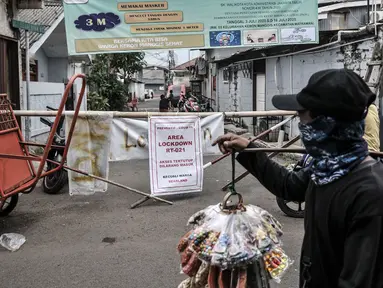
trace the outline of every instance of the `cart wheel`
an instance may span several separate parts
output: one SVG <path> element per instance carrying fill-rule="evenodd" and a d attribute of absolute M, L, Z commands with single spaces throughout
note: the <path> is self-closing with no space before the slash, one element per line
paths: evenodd
<path fill-rule="evenodd" d="M 16 206 L 18 202 L 18 198 L 19 198 L 18 194 L 15 194 L 9 197 L 4 199 L 2 199 L 0 201 L 0 217 L 4 217 L 8 215 L 13 211 Z"/>
<path fill-rule="evenodd" d="M 302 204 L 304 204 L 304 202 L 299 202 L 287 201 L 281 198 L 277 197 L 277 203 L 280 209 L 288 216 L 294 218 L 304 218 L 304 215 L 305 211 L 303 207 L 302 209 Z M 288 204 L 293 204 L 297 206 L 297 208 L 294 207 L 294 208 L 289 207 Z"/>
<path fill-rule="evenodd" d="M 31 193 L 34 189 L 36 185 L 37 184 L 34 185 L 31 187 L 21 192 L 21 193 L 26 194 L 27 194 Z"/>

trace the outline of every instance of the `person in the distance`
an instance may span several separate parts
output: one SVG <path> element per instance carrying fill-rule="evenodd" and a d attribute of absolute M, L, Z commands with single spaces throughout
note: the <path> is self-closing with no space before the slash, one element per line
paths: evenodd
<path fill-rule="evenodd" d="M 367 115 L 365 119 L 365 129 L 364 138 L 366 141 L 368 145 L 369 150 L 372 151 L 380 151 L 380 122 L 378 110 L 375 104 L 374 103 L 369 106 Z"/>
<path fill-rule="evenodd" d="M 159 107 L 159 111 L 162 112 L 168 112 L 169 108 L 169 100 L 162 94 L 160 97 Z"/>
<path fill-rule="evenodd" d="M 380 261 L 383 257 L 383 162 L 370 158 L 367 143 L 363 138 L 364 130 L 364 121 L 369 107 L 376 98 L 362 78 L 352 71 L 343 69 L 331 69 L 318 72 L 312 75 L 306 87 L 296 95 L 278 95 L 273 97 L 272 102 L 277 109 L 297 111 L 300 118 L 299 127 L 302 141 L 307 151 L 313 158 L 310 166 L 297 172 L 290 171 L 268 158 L 266 153 L 260 152 L 253 153 L 244 151 L 239 153 L 237 160 L 269 190 L 275 195 L 289 201 L 305 202 L 305 234 L 301 252 L 300 269 L 300 287 L 309 288 L 383 288 L 383 265 Z M 220 149 L 224 153 L 234 150 L 241 151 L 247 147 L 258 147 L 247 139 L 233 134 L 228 134 L 218 138 L 212 145 L 218 144 Z"/>

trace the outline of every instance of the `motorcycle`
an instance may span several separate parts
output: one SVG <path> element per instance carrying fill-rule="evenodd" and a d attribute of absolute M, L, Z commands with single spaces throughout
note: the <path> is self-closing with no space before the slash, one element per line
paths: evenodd
<path fill-rule="evenodd" d="M 205 96 L 202 96 L 201 101 L 201 112 L 214 112 L 214 109 L 212 107 L 212 101 L 213 103 L 214 99 L 209 98 Z"/>
<path fill-rule="evenodd" d="M 48 194 L 59 194 L 62 189 L 68 182 L 68 177 L 66 169 L 61 169 L 43 178 L 43 191 Z M 53 145 L 61 146 L 65 146 L 65 138 L 64 121 L 64 117 L 62 117 L 59 122 L 58 126 L 53 139 Z M 63 156 L 64 150 L 52 147 L 48 154 L 48 159 L 56 162 L 60 162 Z M 40 122 L 46 125 L 52 129 L 53 125 L 53 122 L 46 118 L 40 117 Z M 54 169 L 57 165 L 47 161 L 47 171 Z M 46 106 L 48 110 L 56 111 L 58 110 L 51 107 Z"/>
<path fill-rule="evenodd" d="M 198 98 L 192 95 L 186 99 L 185 100 L 183 104 L 182 110 L 180 111 L 189 112 L 201 112 L 201 108 L 198 102 Z"/>
<path fill-rule="evenodd" d="M 278 207 L 288 216 L 294 218 L 304 218 L 304 215 L 305 211 L 302 207 L 304 203 L 305 202 L 290 201 L 277 197 L 276 199 Z M 302 157 L 302 158 L 299 162 L 294 165 L 290 170 L 294 171 L 295 172 L 300 170 L 309 166 L 312 160 L 312 157 L 307 154 Z M 291 203 L 298 206 L 294 209 L 289 206 Z"/>
<path fill-rule="evenodd" d="M 215 100 L 210 99 L 207 97 L 203 96 L 197 97 L 193 95 L 189 95 L 189 97 L 181 97 L 178 103 L 178 111 L 181 112 L 214 112 L 214 110 L 211 106 L 211 102 Z"/>
<path fill-rule="evenodd" d="M 187 102 L 187 98 L 182 94 L 181 94 L 179 99 L 175 108 L 177 108 L 179 112 L 186 112 L 185 105 L 186 100 Z"/>

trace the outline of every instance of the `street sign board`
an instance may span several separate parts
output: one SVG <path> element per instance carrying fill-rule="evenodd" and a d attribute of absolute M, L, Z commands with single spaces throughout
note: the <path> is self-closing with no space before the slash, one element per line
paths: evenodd
<path fill-rule="evenodd" d="M 226 0 L 119 0 L 115 1 L 95 0 L 64 0 L 64 9 L 68 48 L 69 55 L 108 53 L 149 50 L 186 48 L 199 49 L 241 47 L 307 44 L 319 43 L 318 14 L 318 0 L 256 0 L 248 1 Z"/>
<path fill-rule="evenodd" d="M 12 25 L 15 29 L 16 28 L 24 30 L 27 30 L 31 32 L 34 32 L 43 34 L 45 31 L 45 27 L 41 25 L 33 24 L 17 20 L 12 20 Z"/>

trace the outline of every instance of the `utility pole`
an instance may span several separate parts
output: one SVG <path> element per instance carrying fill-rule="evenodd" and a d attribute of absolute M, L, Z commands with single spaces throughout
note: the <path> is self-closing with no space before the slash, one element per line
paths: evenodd
<path fill-rule="evenodd" d="M 29 32 L 28 30 L 24 30 L 25 36 L 25 42 L 26 48 L 25 52 L 26 70 L 26 109 L 30 111 L 30 63 L 29 48 L 30 44 L 29 39 Z M 26 140 L 29 141 L 31 140 L 31 121 L 30 117 L 26 117 L 25 120 L 25 124 Z"/>
<path fill-rule="evenodd" d="M 169 50 L 169 68 L 171 69 L 175 67 L 175 61 L 174 50 Z"/>
<path fill-rule="evenodd" d="M 12 24 L 13 27 L 24 31 L 25 39 L 25 59 L 26 87 L 26 94 L 24 98 L 26 103 L 23 103 L 24 109 L 31 110 L 30 95 L 30 38 L 30 32 L 33 32 L 43 34 L 45 30 L 44 26 L 38 24 L 34 24 L 13 19 Z M 30 117 L 25 117 L 25 137 L 27 141 L 30 141 L 31 135 L 31 122 Z"/>
<path fill-rule="evenodd" d="M 168 53 L 168 70 L 169 68 L 168 76 L 169 74 L 168 79 L 168 85 L 172 85 L 172 81 L 171 68 L 172 70 L 175 66 L 175 63 L 174 50 L 169 50 Z"/>

